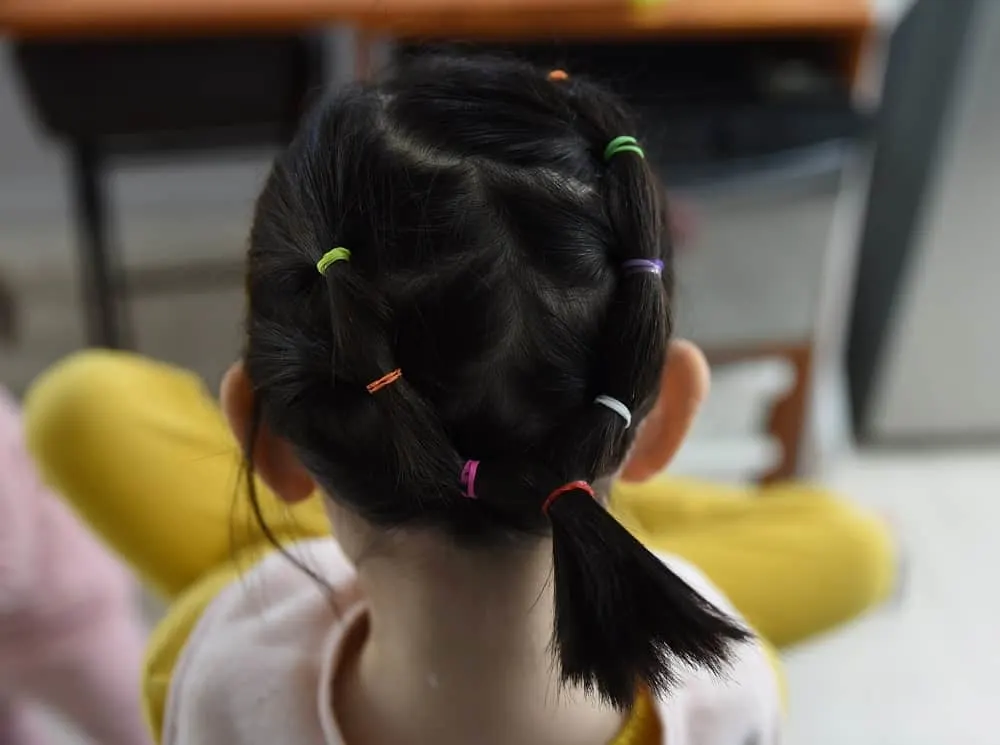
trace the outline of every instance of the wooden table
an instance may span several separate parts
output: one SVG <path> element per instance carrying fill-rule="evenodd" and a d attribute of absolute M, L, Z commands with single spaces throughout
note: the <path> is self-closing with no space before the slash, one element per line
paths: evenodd
<path fill-rule="evenodd" d="M 687 34 L 805 31 L 854 32 L 870 28 L 872 17 L 870 0 L 0 0 L 0 32 L 21 38 L 56 38 L 142 34 L 155 35 L 239 33 L 253 31 L 288 31 L 342 23 L 385 34 L 440 37 L 471 36 L 482 38 L 513 38 L 583 35 L 603 38 Z"/>

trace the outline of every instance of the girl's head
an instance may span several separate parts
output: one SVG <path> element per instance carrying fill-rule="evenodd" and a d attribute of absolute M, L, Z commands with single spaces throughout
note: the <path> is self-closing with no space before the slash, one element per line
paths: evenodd
<path fill-rule="evenodd" d="M 659 690 L 669 685 L 674 658 L 717 668 L 743 631 L 715 612 L 630 536 L 579 483 L 550 498 L 563 485 L 600 480 L 620 469 L 642 421 L 657 401 L 671 327 L 671 255 L 657 183 L 639 151 L 606 152 L 610 142 L 635 131 L 619 100 L 584 80 L 550 78 L 533 67 L 509 61 L 431 57 L 416 60 L 380 82 L 343 89 L 320 103 L 275 165 L 257 203 L 249 250 L 247 341 L 242 367 L 235 372 L 247 394 L 227 407 L 247 410 L 248 454 L 286 497 L 306 496 L 315 481 L 329 498 L 379 529 L 429 531 L 470 551 L 500 551 L 503 544 L 552 538 L 556 611 L 554 643 L 564 678 L 591 688 L 616 705 L 627 706 L 640 683 Z M 398 369 L 402 375 L 372 392 L 369 385 Z M 301 468 L 271 467 L 274 458 Z"/>

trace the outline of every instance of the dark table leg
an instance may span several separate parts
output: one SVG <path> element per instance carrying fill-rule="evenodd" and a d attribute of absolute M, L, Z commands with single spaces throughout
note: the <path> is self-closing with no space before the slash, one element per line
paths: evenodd
<path fill-rule="evenodd" d="M 76 223 L 83 299 L 86 312 L 88 345 L 111 348 L 127 347 L 122 311 L 124 288 L 121 271 L 109 241 L 107 206 L 104 192 L 102 156 L 98 148 L 88 143 L 76 143 L 71 149 L 72 200 Z"/>

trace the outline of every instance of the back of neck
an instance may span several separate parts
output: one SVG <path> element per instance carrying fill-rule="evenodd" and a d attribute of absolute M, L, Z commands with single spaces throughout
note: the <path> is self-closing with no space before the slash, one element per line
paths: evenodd
<path fill-rule="evenodd" d="M 346 663 L 338 684 L 337 710 L 346 739 L 352 745 L 416 742 L 432 745 L 510 743 L 608 743 L 620 726 L 621 715 L 601 705 L 577 688 L 563 686 L 550 647 L 554 615 L 551 575 L 551 543 L 544 539 L 486 552 L 464 551 L 433 536 L 412 535 L 393 540 L 393 545 L 369 555 L 359 568 L 359 579 L 371 609 L 367 631 Z"/>

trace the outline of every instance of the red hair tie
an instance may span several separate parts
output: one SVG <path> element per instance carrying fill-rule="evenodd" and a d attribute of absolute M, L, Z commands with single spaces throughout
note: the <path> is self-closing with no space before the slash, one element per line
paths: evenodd
<path fill-rule="evenodd" d="M 596 499 L 596 495 L 592 487 L 587 481 L 580 480 L 570 482 L 559 487 L 549 494 L 543 503 L 541 509 L 542 513 L 547 516 L 552 504 L 561 496 L 572 491 L 582 491 L 590 495 L 591 497 Z"/>

